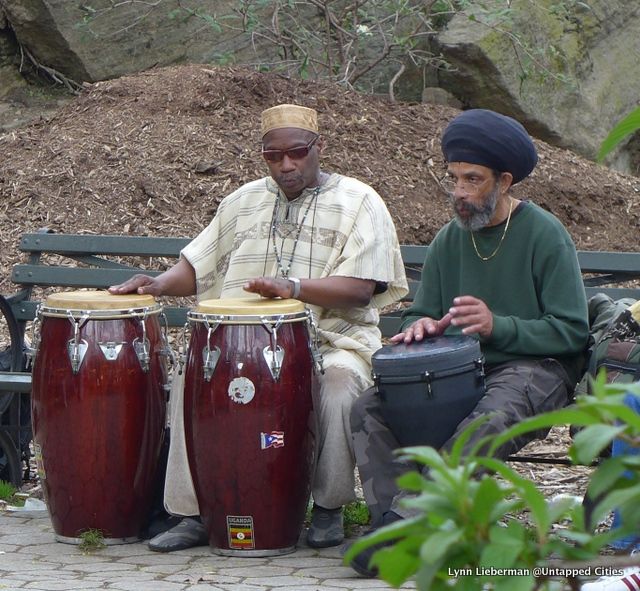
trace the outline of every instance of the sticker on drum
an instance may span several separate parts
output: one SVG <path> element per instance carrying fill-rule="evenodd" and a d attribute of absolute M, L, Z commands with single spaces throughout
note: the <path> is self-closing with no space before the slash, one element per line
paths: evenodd
<path fill-rule="evenodd" d="M 260 432 L 261 449 L 276 448 L 284 447 L 284 431 L 273 431 L 269 433 Z"/>
<path fill-rule="evenodd" d="M 226 516 L 229 547 L 233 549 L 249 550 L 255 548 L 253 516 L 234 516 Z"/>
<path fill-rule="evenodd" d="M 245 377 L 236 377 L 230 383 L 228 389 L 228 394 L 232 401 L 241 404 L 248 404 L 255 397 L 255 387 L 252 381 Z"/>

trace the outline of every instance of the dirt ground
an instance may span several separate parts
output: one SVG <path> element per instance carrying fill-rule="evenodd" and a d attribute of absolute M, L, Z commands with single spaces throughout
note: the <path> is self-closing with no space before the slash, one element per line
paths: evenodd
<path fill-rule="evenodd" d="M 327 143 L 322 168 L 354 176 L 372 185 L 386 201 L 402 243 L 428 243 L 450 216 L 449 206 L 437 183 L 444 170 L 439 145 L 440 133 L 458 110 L 432 104 L 393 104 L 377 98 L 359 95 L 337 86 L 307 81 L 296 81 L 240 68 L 218 69 L 194 64 L 155 70 L 92 85 L 49 119 L 0 135 L 0 292 L 14 291 L 9 279 L 11 265 L 19 259 L 17 244 L 21 234 L 47 226 L 57 232 L 184 236 L 195 236 L 211 219 L 222 197 L 243 183 L 267 174 L 260 156 L 259 118 L 261 110 L 281 102 L 293 102 L 316 108 Z M 571 153 L 537 141 L 539 164 L 531 177 L 514 189 L 514 196 L 531 200 L 553 212 L 563 221 L 580 249 L 627 251 L 639 251 L 638 228 L 640 220 L 640 178 L 618 174 Z M 578 490 L 585 482 L 584 472 L 524 465 L 522 469 L 549 483 L 550 494 Z M 561 454 L 566 445 L 566 433 L 559 431 L 542 444 Z"/>

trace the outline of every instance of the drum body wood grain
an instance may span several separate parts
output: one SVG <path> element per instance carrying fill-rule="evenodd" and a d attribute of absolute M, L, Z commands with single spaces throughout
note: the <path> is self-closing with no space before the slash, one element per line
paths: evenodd
<path fill-rule="evenodd" d="M 112 296 L 103 292 L 69 292 L 49 297 L 41 311 L 40 342 L 34 359 L 32 397 L 33 427 L 37 463 L 56 538 L 61 542 L 80 543 L 82 532 L 92 529 L 100 530 L 107 544 L 137 541 L 151 509 L 155 473 L 165 427 L 167 378 L 164 343 L 158 318 L 160 309 L 151 296 Z"/>
<path fill-rule="evenodd" d="M 185 430 L 189 460 L 202 517 L 209 534 L 211 547 L 219 554 L 253 556 L 276 555 L 292 552 L 301 532 L 309 496 L 313 464 L 312 403 L 312 359 L 310 354 L 306 312 L 302 304 L 293 300 L 256 300 L 251 303 L 241 300 L 210 300 L 201 303 L 195 313 L 190 313 L 191 334 L 185 376 Z"/>

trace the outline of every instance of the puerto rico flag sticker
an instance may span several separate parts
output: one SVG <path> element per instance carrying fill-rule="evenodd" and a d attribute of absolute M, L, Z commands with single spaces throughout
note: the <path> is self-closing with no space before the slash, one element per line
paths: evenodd
<path fill-rule="evenodd" d="M 260 432 L 261 449 L 275 448 L 279 448 L 284 446 L 284 432 L 280 431 L 273 431 L 269 433 Z"/>
<path fill-rule="evenodd" d="M 255 548 L 253 519 L 252 516 L 226 516 L 228 536 L 229 548 L 234 549 L 247 550 Z"/>

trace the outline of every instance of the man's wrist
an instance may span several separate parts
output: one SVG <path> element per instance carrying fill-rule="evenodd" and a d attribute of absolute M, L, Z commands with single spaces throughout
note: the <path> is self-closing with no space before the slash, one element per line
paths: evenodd
<path fill-rule="evenodd" d="M 301 284 L 300 279 L 292 277 L 288 277 L 289 282 L 292 284 L 292 289 L 291 296 L 289 296 L 293 299 L 298 299 L 301 289 Z"/>

